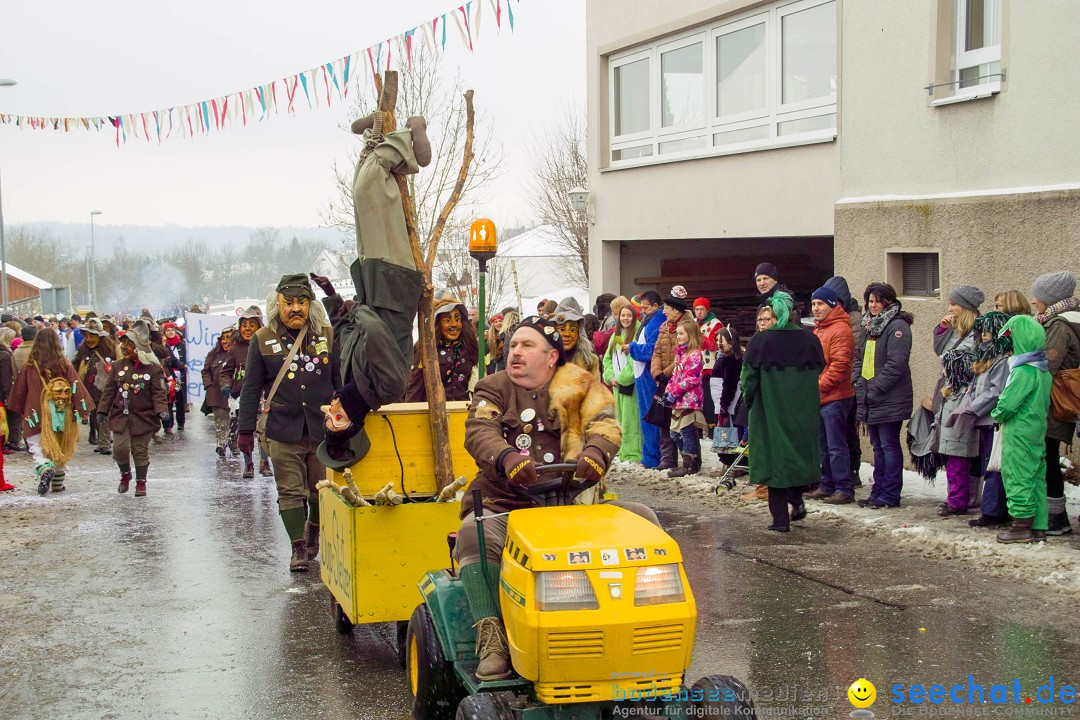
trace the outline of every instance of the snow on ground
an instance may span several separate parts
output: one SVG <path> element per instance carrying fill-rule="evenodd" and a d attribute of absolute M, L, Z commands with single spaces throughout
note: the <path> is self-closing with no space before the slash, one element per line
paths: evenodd
<path fill-rule="evenodd" d="M 840 506 L 807 500 L 808 518 L 797 525 L 829 527 L 869 541 L 886 542 L 904 552 L 926 557 L 954 561 L 963 569 L 975 569 L 996 576 L 1044 586 L 1071 599 L 1080 589 L 1080 544 L 1069 535 L 1049 538 L 1042 543 L 1006 545 L 996 542 L 995 535 L 1003 528 L 970 528 L 967 521 L 978 516 L 977 508 L 965 516 L 941 517 L 937 515 L 937 506 L 946 499 L 946 483 L 943 471 L 933 485 L 914 472 L 905 471 L 902 500 L 900 508 L 877 510 L 860 508 L 854 503 Z M 734 490 L 714 492 L 718 480 L 708 476 L 708 472 L 722 467 L 714 454 L 706 452 L 702 474 L 672 480 L 665 472 L 646 469 L 636 464 L 616 462 L 608 476 L 611 489 L 617 493 L 620 486 L 633 486 L 657 495 L 661 506 L 666 494 L 696 504 L 704 511 L 760 516 L 762 533 L 769 521 L 767 505 L 762 501 L 745 501 L 738 498 L 750 489 L 743 476 Z M 1080 488 L 1066 484 L 1070 516 L 1075 521 L 1080 505 Z M 873 468 L 864 463 L 859 471 L 864 485 L 856 491 L 857 498 L 868 497 Z"/>

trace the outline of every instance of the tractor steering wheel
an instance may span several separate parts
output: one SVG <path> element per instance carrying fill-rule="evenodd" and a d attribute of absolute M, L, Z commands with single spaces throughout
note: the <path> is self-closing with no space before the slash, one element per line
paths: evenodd
<path fill-rule="evenodd" d="M 527 486 L 522 486 L 510 484 L 511 489 L 517 494 L 528 497 L 544 499 L 543 505 L 567 505 L 572 504 L 573 499 L 582 492 L 596 485 L 596 481 L 573 477 L 568 481 L 563 478 L 557 478 L 543 481 Z M 536 472 L 574 472 L 577 467 L 576 463 L 555 463 L 536 466 Z"/>

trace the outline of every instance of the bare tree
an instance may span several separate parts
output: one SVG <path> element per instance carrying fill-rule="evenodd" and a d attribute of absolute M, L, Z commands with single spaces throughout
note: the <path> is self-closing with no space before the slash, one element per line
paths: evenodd
<path fill-rule="evenodd" d="M 432 150 L 432 163 L 417 174 L 407 176 L 409 192 L 416 211 L 416 229 L 422 252 L 426 254 L 441 211 L 454 190 L 465 147 L 466 109 L 463 86 L 459 75 L 449 76 L 443 69 L 440 58 L 421 52 L 414 54 L 411 68 L 399 70 L 399 81 L 397 115 L 403 118 L 416 115 L 425 117 Z M 444 232 L 453 237 L 464 235 L 472 219 L 481 189 L 501 173 L 504 156 L 502 149 L 494 139 L 491 121 L 480 114 L 475 121 L 474 159 L 459 200 L 445 223 Z M 351 253 L 356 251 L 353 206 L 353 177 L 355 165 L 363 146 L 358 137 L 347 168 L 333 164 L 336 187 L 328 206 L 322 213 L 324 225 L 341 229 L 343 247 Z M 353 119 L 367 115 L 375 110 L 375 99 L 359 77 L 355 82 L 355 98 L 343 130 L 351 134 L 350 126 Z M 438 262 L 436 270 L 445 271 Z"/>
<path fill-rule="evenodd" d="M 576 287 L 588 287 L 589 269 L 588 227 L 586 218 L 570 206 L 569 193 L 574 187 L 587 187 L 586 124 L 583 111 L 567 108 L 553 126 L 549 127 L 533 148 L 531 205 L 540 223 L 554 226 L 558 238 L 557 249 L 568 256 L 562 281 Z"/>
<path fill-rule="evenodd" d="M 453 231 L 444 233 L 437 252 L 433 280 L 437 287 L 444 288 L 471 307 L 478 307 L 479 299 L 479 285 L 478 262 L 468 254 L 468 232 Z M 486 300 L 485 317 L 490 318 L 507 300 L 507 288 L 509 280 L 509 263 L 496 258 L 487 263 L 487 275 L 485 280 Z"/>

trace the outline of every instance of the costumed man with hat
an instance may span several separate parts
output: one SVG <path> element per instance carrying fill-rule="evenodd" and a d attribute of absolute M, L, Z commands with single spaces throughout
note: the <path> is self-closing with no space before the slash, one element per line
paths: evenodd
<path fill-rule="evenodd" d="M 567 362 L 578 366 L 599 378 L 600 374 L 599 361 L 593 347 L 592 342 L 583 331 L 584 317 L 580 304 L 572 297 L 568 297 L 559 304 L 551 317 L 562 340 Z"/>
<path fill-rule="evenodd" d="M 101 395 L 107 383 L 113 362 L 118 359 L 117 349 L 111 337 L 97 318 L 89 318 L 85 326 L 81 328 L 82 340 L 77 349 L 73 362 L 78 374 L 96 405 L 100 403 Z M 90 415 L 89 443 L 95 447 L 94 452 L 109 456 L 112 451 L 112 433 L 107 423 L 99 425 L 97 412 Z"/>
<path fill-rule="evenodd" d="M 235 327 L 225 327 L 220 333 L 216 343 L 206 356 L 201 374 L 205 395 L 204 405 L 213 414 L 217 454 L 221 460 L 226 457 L 226 447 L 229 443 L 230 419 L 230 401 L 236 367 L 230 351 L 237 335 Z M 234 458 L 237 451 L 233 446 Z"/>
<path fill-rule="evenodd" d="M 168 418 L 168 400 L 165 374 L 160 361 L 150 345 L 150 325 L 145 318 L 139 318 L 120 339 L 121 359 L 113 363 L 98 408 L 98 427 L 107 425 L 112 431 L 114 438 L 114 457 L 121 475 L 118 487 L 118 493 L 127 493 L 132 477 L 131 461 L 134 461 L 136 486 L 135 497 L 145 497 L 149 463 L 149 447 L 153 434 L 159 430 L 162 422 Z"/>
<path fill-rule="evenodd" d="M 333 335 L 323 306 L 315 302 L 314 290 L 303 273 L 283 276 L 267 302 L 267 325 L 257 330 L 250 342 L 239 404 L 238 445 L 240 452 L 249 457 L 254 451 L 254 436 L 258 425 L 273 463 L 280 515 L 290 540 L 292 551 L 290 571 L 307 572 L 309 561 L 319 553 L 319 513 L 317 484 L 326 473 L 316 454 L 316 448 L 324 437 L 322 406 L 329 402 L 334 390 L 331 350 Z"/>
<path fill-rule="evenodd" d="M 245 374 L 247 358 L 250 344 L 256 333 L 263 325 L 263 317 L 261 309 L 256 305 L 250 305 L 238 319 L 236 337 L 228 352 L 234 363 L 233 382 L 228 402 L 230 410 L 230 446 L 238 446 L 239 411 L 239 400 Z M 269 477 L 272 473 L 264 441 L 260 438 L 259 444 L 260 452 L 260 475 Z M 253 456 L 249 453 L 243 453 L 244 461 L 243 478 L 254 478 Z"/>
<path fill-rule="evenodd" d="M 443 293 L 433 301 L 436 342 L 439 362 L 439 375 L 442 381 L 447 401 L 463 401 L 469 399 L 471 379 L 478 360 L 478 347 L 477 328 L 468 319 L 465 305 L 447 293 Z M 427 398 L 423 375 L 420 342 L 414 345 L 413 363 L 404 402 L 426 402 Z"/>
<path fill-rule="evenodd" d="M 471 492 L 465 494 L 455 551 L 460 575 L 477 632 L 478 680 L 506 678 L 512 670 L 506 635 L 498 610 L 499 568 L 506 539 L 507 515 L 512 510 L 535 506 L 541 499 L 523 496 L 513 491 L 513 486 L 525 487 L 560 476 L 536 469 L 539 464 L 576 463 L 575 476 L 598 483 L 577 498 L 597 499 L 602 494 L 602 479 L 619 448 L 621 436 L 612 393 L 592 373 L 566 362 L 563 341 L 552 321 L 532 316 L 519 324 L 510 337 L 507 369 L 486 377 L 477 382 L 466 423 L 465 447 L 480 468 L 470 487 L 481 491 L 487 574 L 481 559 Z M 659 525 L 655 515 L 647 506 L 628 502 L 613 502 Z"/>
<path fill-rule="evenodd" d="M 650 371 L 657 384 L 657 393 L 662 393 L 673 373 L 675 368 L 676 331 L 679 324 L 685 320 L 696 323 L 696 319 L 688 313 L 687 292 L 683 286 L 677 285 L 672 287 L 670 294 L 663 299 L 662 308 L 665 321 L 660 327 L 650 363 Z M 676 444 L 670 432 L 671 408 L 666 408 L 664 424 L 660 426 L 659 442 L 661 459 L 659 470 L 676 468 Z"/>

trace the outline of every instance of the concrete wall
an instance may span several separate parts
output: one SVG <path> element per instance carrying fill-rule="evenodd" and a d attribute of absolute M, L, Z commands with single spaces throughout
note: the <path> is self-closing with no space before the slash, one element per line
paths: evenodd
<path fill-rule="evenodd" d="M 941 368 L 932 348 L 931 331 L 945 313 L 948 293 L 954 285 L 971 284 L 981 288 L 988 298 L 982 310 L 993 310 L 993 295 L 1016 288 L 1029 298 L 1032 282 L 1041 273 L 1066 269 L 1080 272 L 1080 190 L 910 202 L 887 202 L 837 205 L 835 271 L 846 277 L 853 292 L 860 295 L 868 283 L 886 279 L 886 248 L 924 248 L 940 252 L 942 298 L 901 298 L 904 308 L 915 315 L 912 367 L 916 402 L 931 390 Z"/>
<path fill-rule="evenodd" d="M 842 185 L 844 197 L 885 194 L 920 194 L 1069 183 L 1079 181 L 1080 139 L 1077 120 L 1080 115 L 1080 63 L 1075 62 L 1080 3 L 1073 0 L 1003 0 L 1002 65 L 1008 76 L 997 96 L 933 108 L 925 87 L 932 79 L 943 80 L 938 54 L 952 44 L 943 16 L 949 16 L 954 0 L 927 0 L 920 2 L 847 2 L 843 7 L 842 70 L 844 94 L 840 112 L 843 131 L 839 137 L 843 168 Z M 950 91 L 937 91 L 942 98 Z"/>
<path fill-rule="evenodd" d="M 594 296 L 602 292 L 619 292 L 622 279 L 619 246 L 620 241 L 833 235 L 833 203 L 840 197 L 840 156 L 837 142 L 666 163 L 643 167 L 601 171 L 608 163 L 608 55 L 766 3 L 743 0 L 659 2 L 651 0 L 590 0 L 586 6 L 589 188 L 594 206 L 595 222 L 590 228 L 590 292 Z"/>

